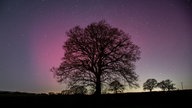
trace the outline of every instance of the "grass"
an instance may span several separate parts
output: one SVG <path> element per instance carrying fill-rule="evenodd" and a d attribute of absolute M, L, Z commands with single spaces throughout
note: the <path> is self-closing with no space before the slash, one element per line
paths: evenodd
<path fill-rule="evenodd" d="M 160 92 L 147 92 L 133 93 L 113 94 L 104 94 L 99 96 L 93 95 L 57 95 L 37 94 L 32 93 L 12 92 L 0 92 L 0 101 L 1 105 L 13 106 L 38 107 L 39 105 L 44 106 L 49 106 L 58 107 L 62 106 L 63 108 L 76 107 L 83 108 L 81 107 L 93 108 L 91 107 L 106 108 L 113 108 L 111 107 L 118 108 L 122 108 L 120 107 L 127 108 L 172 108 L 180 106 L 183 107 L 187 107 L 191 104 L 190 100 L 192 97 L 192 90 L 176 90 L 178 91 Z"/>

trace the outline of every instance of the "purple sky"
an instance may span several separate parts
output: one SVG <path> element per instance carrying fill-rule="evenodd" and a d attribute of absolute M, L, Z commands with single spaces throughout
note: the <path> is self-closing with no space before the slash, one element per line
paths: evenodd
<path fill-rule="evenodd" d="M 84 27 L 89 24 L 104 19 L 114 27 L 117 27 L 130 34 L 134 43 L 141 47 L 141 58 L 136 65 L 136 72 L 139 76 L 139 83 L 141 87 L 137 89 L 126 89 L 129 91 L 143 91 L 142 88 L 143 83 L 149 78 L 154 78 L 158 81 L 170 79 L 175 83 L 177 88 L 181 90 L 181 83 L 182 81 L 185 89 L 192 89 L 192 56 L 191 58 L 192 50 L 192 0 L 29 0 L 1 0 L 0 3 L 0 90 L 35 92 L 50 92 L 48 91 L 60 92 L 65 86 L 65 84 L 58 84 L 50 71 L 50 67 L 59 65 L 64 54 L 63 53 L 62 46 L 66 39 L 65 32 L 77 25 Z"/>

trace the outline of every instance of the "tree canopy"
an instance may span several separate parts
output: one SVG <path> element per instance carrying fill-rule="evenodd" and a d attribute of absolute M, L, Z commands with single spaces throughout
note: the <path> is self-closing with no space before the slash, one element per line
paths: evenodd
<path fill-rule="evenodd" d="M 87 89 L 83 86 L 75 85 L 73 86 L 71 86 L 69 90 L 65 90 L 61 91 L 61 94 L 66 95 L 78 94 L 82 94 L 80 95 L 85 94 L 87 93 Z"/>
<path fill-rule="evenodd" d="M 118 93 L 124 92 L 122 91 L 125 89 L 123 85 L 117 80 L 115 80 L 109 84 L 110 88 L 110 91 L 112 91 L 117 94 Z"/>
<path fill-rule="evenodd" d="M 129 87 L 138 87 L 137 81 L 139 76 L 135 72 L 135 67 L 134 63 L 140 59 L 140 51 L 138 46 L 134 44 L 131 40 L 131 36 L 122 31 L 117 28 L 113 27 L 104 21 L 100 21 L 95 23 L 92 23 L 84 28 L 77 26 L 71 29 L 66 33 L 68 37 L 67 41 L 64 43 L 63 48 L 65 53 L 62 59 L 62 63 L 58 67 L 54 67 L 50 70 L 54 73 L 54 75 L 58 80 L 58 82 L 66 82 L 70 85 L 68 86 L 77 85 L 90 86 L 95 88 L 95 94 L 101 94 L 101 86 L 103 83 L 110 82 L 117 78 L 122 79 L 120 80 L 128 83 Z"/>
<path fill-rule="evenodd" d="M 174 82 L 173 84 L 171 80 L 167 79 L 168 80 L 164 80 L 158 83 L 157 86 L 164 91 L 167 90 L 168 91 L 176 89 Z"/>
<path fill-rule="evenodd" d="M 155 79 L 148 79 L 143 85 L 143 89 L 146 90 L 150 90 L 150 93 L 157 85 L 157 80 Z"/>

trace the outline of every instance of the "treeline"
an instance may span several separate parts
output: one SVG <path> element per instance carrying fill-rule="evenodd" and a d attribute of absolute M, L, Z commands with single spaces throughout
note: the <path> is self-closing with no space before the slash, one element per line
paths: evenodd
<path fill-rule="evenodd" d="M 152 78 L 153 79 L 147 79 L 147 80 L 143 85 L 143 89 L 145 90 L 149 90 L 150 92 L 155 88 L 159 88 L 163 91 L 168 91 L 176 89 L 175 84 L 169 79 L 164 80 L 160 82 L 157 82 L 157 80 Z"/>

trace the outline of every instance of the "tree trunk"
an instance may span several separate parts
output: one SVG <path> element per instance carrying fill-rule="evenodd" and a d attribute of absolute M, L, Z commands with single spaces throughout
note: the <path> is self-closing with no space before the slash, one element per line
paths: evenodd
<path fill-rule="evenodd" d="M 116 88 L 115 93 L 116 95 L 118 92 Z"/>
<path fill-rule="evenodd" d="M 101 76 L 97 77 L 96 88 L 95 95 L 101 95 L 101 82 L 100 77 Z"/>

